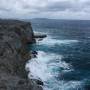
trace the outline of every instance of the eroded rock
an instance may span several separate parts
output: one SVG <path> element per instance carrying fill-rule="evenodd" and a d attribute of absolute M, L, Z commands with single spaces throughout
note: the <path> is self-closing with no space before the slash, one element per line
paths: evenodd
<path fill-rule="evenodd" d="M 36 40 L 32 37 L 34 36 L 32 29 L 31 24 L 27 22 L 15 20 L 0 20 L 0 90 L 42 90 L 42 87 L 40 86 L 35 82 L 29 79 L 28 81 L 27 72 L 25 70 L 25 65 L 27 60 L 31 58 L 31 57 L 28 51 L 27 50 L 27 44 L 34 43 L 35 41 Z"/>

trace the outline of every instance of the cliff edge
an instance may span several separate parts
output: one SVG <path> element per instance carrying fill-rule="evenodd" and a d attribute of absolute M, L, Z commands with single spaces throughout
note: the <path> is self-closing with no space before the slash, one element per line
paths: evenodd
<path fill-rule="evenodd" d="M 0 20 L 0 90 L 42 90 L 41 86 L 37 84 L 37 83 L 32 80 L 28 79 L 27 74 L 27 72 L 25 70 L 25 65 L 27 60 L 31 58 L 31 57 L 27 49 L 27 44 L 34 43 L 35 41 L 36 40 L 32 37 L 34 36 L 32 28 L 30 23 L 28 22 L 21 21 L 15 20 Z"/>

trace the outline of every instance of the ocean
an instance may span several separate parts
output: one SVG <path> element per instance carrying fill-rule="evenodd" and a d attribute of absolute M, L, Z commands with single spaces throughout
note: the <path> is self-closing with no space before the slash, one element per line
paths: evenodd
<path fill-rule="evenodd" d="M 33 46 L 29 45 L 29 49 L 31 49 L 38 52 L 37 58 L 33 58 L 27 63 L 26 67 L 28 67 L 30 72 L 29 77 L 32 78 L 41 79 L 44 83 L 43 89 L 46 90 L 90 90 L 90 21 L 80 20 L 64 20 L 38 19 L 33 19 L 35 20 L 31 20 L 34 32 L 37 33 L 46 34 L 47 36 L 47 37 L 40 41 L 37 41 L 37 43 L 32 45 Z"/>

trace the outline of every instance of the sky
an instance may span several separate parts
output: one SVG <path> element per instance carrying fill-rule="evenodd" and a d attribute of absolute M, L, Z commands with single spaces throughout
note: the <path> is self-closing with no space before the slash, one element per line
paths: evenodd
<path fill-rule="evenodd" d="M 0 0 L 0 18 L 18 18 L 23 19 L 38 18 L 43 18 L 58 19 L 73 19 L 90 20 L 90 0 Z"/>

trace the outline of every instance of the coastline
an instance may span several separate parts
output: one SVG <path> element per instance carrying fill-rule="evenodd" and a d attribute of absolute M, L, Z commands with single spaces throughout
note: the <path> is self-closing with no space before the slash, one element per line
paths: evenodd
<path fill-rule="evenodd" d="M 25 69 L 25 65 L 27 61 L 28 60 L 32 57 L 31 56 L 28 50 L 27 49 L 27 45 L 30 44 L 35 43 L 34 34 L 32 29 L 31 24 L 30 22 L 27 22 L 15 20 L 0 20 L 0 90 L 2 89 L 5 90 L 13 90 L 11 89 L 18 90 L 42 90 L 42 86 L 40 86 L 44 84 L 41 81 L 37 80 L 32 80 L 28 79 L 27 71 Z"/>

